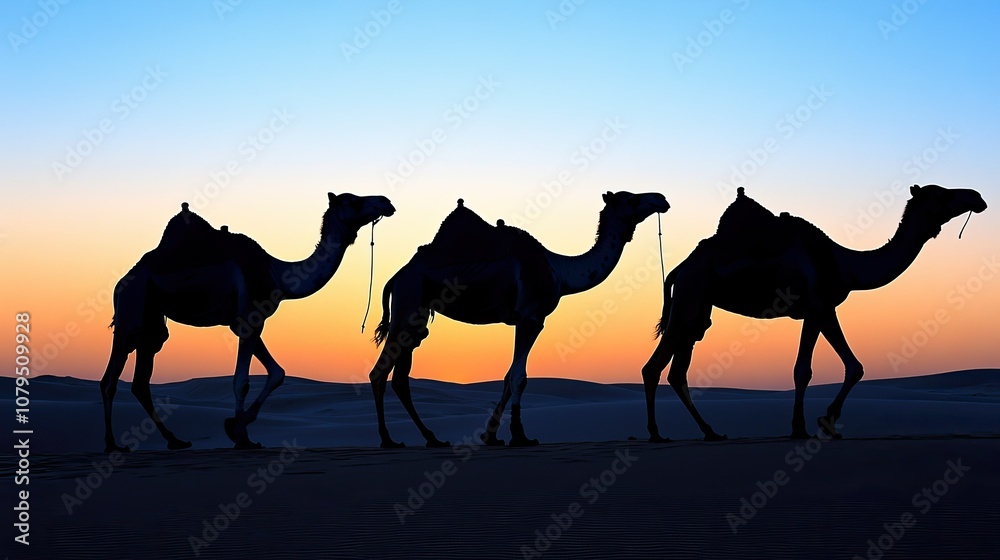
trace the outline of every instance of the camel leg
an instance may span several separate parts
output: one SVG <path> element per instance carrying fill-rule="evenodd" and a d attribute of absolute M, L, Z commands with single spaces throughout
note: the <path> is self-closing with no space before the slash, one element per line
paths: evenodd
<path fill-rule="evenodd" d="M 827 414 L 817 420 L 822 430 L 835 439 L 841 439 L 842 435 L 836 430 L 835 424 L 841 415 L 842 407 L 847 396 L 851 390 L 863 377 L 863 366 L 853 353 L 847 342 L 836 314 L 834 311 L 826 320 L 822 328 L 822 333 L 841 359 L 845 366 L 845 380 L 839 392 L 827 410 Z"/>
<path fill-rule="evenodd" d="M 501 446 L 505 445 L 505 441 L 496 437 L 496 434 L 500 426 L 504 409 L 512 394 L 511 385 L 511 373 L 508 369 L 508 373 L 504 376 L 502 392 L 501 396 L 495 407 L 493 412 L 487 422 L 486 431 L 480 436 L 483 443 L 489 446 Z"/>
<path fill-rule="evenodd" d="M 697 276 L 685 275 L 678 276 L 673 289 L 673 303 L 661 344 L 663 348 L 651 358 L 654 367 L 671 361 L 667 380 L 703 433 L 705 441 L 726 440 L 727 436 L 716 433 L 695 408 L 690 392 L 687 379 L 687 372 L 690 365 L 694 344 L 703 338 L 704 334 L 711 325 L 711 313 L 712 307 L 705 294 L 705 284 Z M 662 369 L 662 365 L 658 371 L 654 370 L 657 377 Z M 652 382 L 652 379 L 646 378 L 644 384 Z M 668 351 L 672 349 L 672 357 Z"/>
<path fill-rule="evenodd" d="M 227 435 L 235 444 L 235 449 L 259 448 L 263 447 L 259 443 L 251 442 L 248 437 L 246 426 L 244 406 L 246 397 L 250 390 L 249 373 L 250 362 L 259 337 L 253 336 L 240 337 L 237 353 L 237 360 L 234 373 L 233 386 L 235 401 L 235 417 L 225 419 L 224 428 Z"/>
<path fill-rule="evenodd" d="M 136 351 L 136 362 L 131 391 L 151 419 L 162 436 L 167 442 L 168 449 L 174 450 L 185 449 L 191 447 L 191 442 L 179 439 L 164 425 L 155 408 L 150 391 L 150 380 L 152 376 L 155 354 L 161 347 L 154 347 L 140 346 Z"/>
<path fill-rule="evenodd" d="M 274 390 L 281 386 L 285 378 L 285 371 L 277 362 L 270 353 L 263 342 L 259 337 L 253 351 L 253 356 L 257 358 L 267 371 L 267 378 L 264 386 L 255 400 L 251 405 L 244 416 L 246 425 L 255 421 L 262 406 L 267 399 Z"/>
<path fill-rule="evenodd" d="M 812 375 L 811 362 L 815 346 L 817 342 L 820 330 L 818 324 L 812 319 L 805 319 L 803 323 L 797 357 L 794 366 L 794 377 L 795 389 L 791 439 L 806 439 L 810 437 L 805 427 L 804 410 L 804 398 L 805 392 Z"/>
<path fill-rule="evenodd" d="M 100 383 L 104 411 L 105 429 L 105 452 L 129 452 L 130 448 L 117 445 L 115 436 L 112 431 L 112 407 L 114 398 L 117 391 L 117 386 L 127 360 L 129 352 L 119 338 L 115 336 L 108 364 Z"/>
<path fill-rule="evenodd" d="M 667 380 L 703 433 L 705 441 L 725 440 L 728 436 L 717 434 L 702 417 L 694 405 L 688 385 L 687 374 L 695 342 L 703 339 L 705 333 L 712 323 L 711 319 L 712 305 L 706 292 L 709 283 L 703 270 L 697 268 L 675 276 L 672 292 L 672 303 L 660 344 L 644 369 L 644 385 L 646 389 L 648 414 L 651 421 L 651 441 L 655 441 L 658 436 L 652 410 L 653 391 L 664 366 L 671 361 Z"/>
<path fill-rule="evenodd" d="M 687 345 L 683 345 L 676 349 L 668 375 L 668 382 L 675 391 L 703 433 L 705 441 L 715 441 L 728 439 L 726 435 L 717 434 L 698 412 L 691 398 L 686 376 L 687 371 L 690 364 L 694 341 Z"/>
<path fill-rule="evenodd" d="M 666 335 L 662 335 L 653 353 L 642 369 L 642 375 L 645 393 L 647 417 L 647 428 L 650 436 L 649 442 L 664 443 L 670 442 L 670 438 L 665 438 L 660 435 L 656 421 L 655 408 L 655 395 L 660 379 L 663 370 L 671 360 L 673 353 L 668 344 Z"/>
<path fill-rule="evenodd" d="M 395 347 L 396 342 L 388 342 L 383 348 L 378 359 L 369 376 L 372 386 L 376 409 L 378 424 L 378 429 L 381 441 L 380 448 L 403 448 L 405 444 L 393 441 L 390 436 L 385 422 L 384 405 L 384 398 L 388 377 L 394 366 L 395 362 L 391 348 Z M 388 341 L 395 341 L 396 337 L 388 337 Z"/>
<path fill-rule="evenodd" d="M 495 437 L 500 426 L 503 412 L 509 400 L 514 393 L 513 377 L 520 375 L 520 389 L 522 393 L 527 384 L 526 368 L 527 356 L 534 342 L 541 331 L 541 326 L 533 323 L 517 326 L 515 332 L 515 350 L 511 365 L 504 377 L 504 383 L 501 396 L 487 423 L 486 432 L 480 437 L 487 446 L 505 446 L 505 441 Z M 531 446 L 539 444 L 537 440 L 527 438 L 524 434 L 519 403 L 515 412 L 512 406 L 512 423 L 511 427 L 512 435 L 511 446 Z M 533 335 L 531 329 L 538 329 Z"/>
<path fill-rule="evenodd" d="M 514 357 L 509 371 L 510 379 L 511 403 L 511 438 L 510 445 L 521 447 L 539 445 L 539 440 L 527 438 L 525 434 L 521 417 L 521 399 L 527 384 L 527 375 L 526 368 L 528 356 L 543 327 L 543 321 L 533 319 L 517 324 L 515 328 Z"/>
<path fill-rule="evenodd" d="M 438 440 L 431 430 L 420 419 L 413 402 L 409 382 L 409 373 L 412 366 L 412 355 L 414 347 L 403 349 L 395 364 L 392 379 L 392 388 L 426 441 L 426 446 L 430 448 L 439 447 L 450 447 L 450 442 Z"/>

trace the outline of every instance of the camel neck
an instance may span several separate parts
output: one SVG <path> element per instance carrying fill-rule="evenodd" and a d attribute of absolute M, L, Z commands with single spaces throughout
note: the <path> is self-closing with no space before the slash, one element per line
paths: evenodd
<path fill-rule="evenodd" d="M 626 243 L 631 240 L 635 227 L 616 223 L 600 224 L 595 245 L 588 251 L 578 256 L 567 256 L 548 252 L 547 257 L 556 277 L 562 295 L 579 293 L 590 289 L 601 283 L 609 276 L 621 257 Z"/>
<path fill-rule="evenodd" d="M 344 235 L 338 232 L 324 235 L 310 256 L 303 260 L 288 262 L 275 259 L 273 266 L 275 278 L 284 297 L 281 299 L 299 299 L 312 295 L 324 286 L 333 276 L 341 264 L 347 247 L 354 238 L 346 239 Z"/>
<path fill-rule="evenodd" d="M 907 216 L 904 211 L 904 216 L 894 236 L 882 247 L 867 251 L 860 251 L 843 248 L 838 246 L 837 259 L 844 274 L 847 287 L 851 290 L 869 290 L 884 286 L 899 277 L 913 262 L 925 243 L 939 232 L 941 228 L 931 228 L 915 217 Z"/>

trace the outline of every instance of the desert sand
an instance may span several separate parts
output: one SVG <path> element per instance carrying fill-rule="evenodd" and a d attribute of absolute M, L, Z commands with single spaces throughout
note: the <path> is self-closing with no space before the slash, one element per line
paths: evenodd
<path fill-rule="evenodd" d="M 231 407 L 230 378 L 207 378 L 153 386 L 154 397 L 169 403 L 168 426 L 195 444 L 191 450 L 168 452 L 158 434 L 145 432 L 142 413 L 124 384 L 116 401 L 115 433 L 131 432 L 136 451 L 116 457 L 102 453 L 102 417 L 97 382 L 44 376 L 33 380 L 30 547 L 5 539 L 4 553 L 13 558 L 1000 558 L 996 528 L 1000 515 L 1000 370 L 976 370 L 913 378 L 861 382 L 847 402 L 841 423 L 844 441 L 788 441 L 791 392 L 707 388 L 695 397 L 705 417 L 731 441 L 706 444 L 668 386 L 660 388 L 658 405 L 661 431 L 676 440 L 668 444 L 647 444 L 641 386 L 596 384 L 562 379 L 532 379 L 525 397 L 524 426 L 544 444 L 530 449 L 478 448 L 475 436 L 500 388 L 498 382 L 462 385 L 422 380 L 413 383 L 418 408 L 439 437 L 451 439 L 453 448 L 429 450 L 391 394 L 388 410 L 393 436 L 413 446 L 403 450 L 379 450 L 369 387 L 291 379 L 273 395 L 250 434 L 268 448 L 252 452 L 230 450 L 221 426 Z M 837 386 L 810 387 L 806 417 L 820 416 Z M 5 508 L 16 504 L 12 483 L 15 460 L 9 452 L 3 463 Z"/>

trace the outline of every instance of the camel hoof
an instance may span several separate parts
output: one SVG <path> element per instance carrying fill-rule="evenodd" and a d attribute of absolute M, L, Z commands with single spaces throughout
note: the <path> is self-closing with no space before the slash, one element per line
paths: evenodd
<path fill-rule="evenodd" d="M 119 446 L 113 443 L 108 443 L 110 444 L 106 444 L 105 453 L 119 452 L 124 453 L 130 453 L 131 449 L 127 447 Z"/>
<path fill-rule="evenodd" d="M 263 445 L 258 442 L 253 442 L 247 439 L 238 442 L 234 445 L 234 449 L 239 450 L 244 450 L 263 449 Z"/>
<path fill-rule="evenodd" d="M 796 440 L 803 440 L 812 438 L 813 436 L 803 429 L 804 430 L 795 430 L 790 434 L 789 439 Z"/>
<path fill-rule="evenodd" d="M 174 439 L 167 442 L 167 448 L 170 450 L 178 450 L 190 448 L 193 444 L 191 442 L 178 439 Z"/>
<path fill-rule="evenodd" d="M 380 444 L 380 448 L 385 449 L 398 449 L 406 447 L 405 443 L 401 442 L 396 442 L 392 440 L 383 440 Z"/>
<path fill-rule="evenodd" d="M 658 435 L 654 436 L 649 437 L 649 442 L 654 443 L 669 443 L 672 441 L 670 438 L 666 438 Z"/>
<path fill-rule="evenodd" d="M 505 446 L 506 444 L 505 440 L 497 438 L 495 432 L 489 432 L 482 434 L 480 438 L 486 446 L 501 447 Z"/>
<path fill-rule="evenodd" d="M 451 447 L 450 442 L 446 441 L 440 441 L 435 438 L 427 441 L 426 446 L 428 448 L 440 448 Z"/>
<path fill-rule="evenodd" d="M 724 434 L 719 434 L 713 432 L 705 434 L 704 441 L 723 441 L 728 440 L 728 436 Z"/>
<path fill-rule="evenodd" d="M 530 439 L 526 437 L 520 438 L 512 438 L 509 445 L 512 447 L 531 447 L 539 445 L 539 439 Z"/>

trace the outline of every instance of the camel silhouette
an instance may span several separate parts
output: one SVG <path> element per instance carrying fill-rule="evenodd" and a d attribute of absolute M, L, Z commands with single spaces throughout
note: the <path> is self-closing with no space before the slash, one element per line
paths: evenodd
<path fill-rule="evenodd" d="M 712 306 L 754 318 L 792 317 L 803 321 L 799 348 L 793 371 L 795 390 L 791 438 L 808 438 L 803 411 L 804 392 L 812 376 L 811 359 L 819 334 L 823 334 L 845 365 L 845 382 L 819 422 L 820 428 L 833 438 L 841 438 L 835 426 L 847 395 L 863 376 L 863 367 L 848 345 L 835 310 L 852 291 L 880 288 L 895 279 L 913 262 L 923 245 L 939 233 L 944 223 L 967 212 L 983 212 L 987 205 L 979 193 L 969 189 L 947 189 L 936 185 L 914 186 L 895 235 L 883 247 L 866 252 L 841 247 L 808 221 L 784 213 L 777 217 L 744 194 L 743 188 L 723 215 L 716 235 L 700 242 L 693 252 L 669 273 L 665 281 L 663 311 L 656 331 L 661 340 L 642 369 L 650 442 L 667 442 L 658 431 L 655 415 L 655 392 L 663 369 L 673 360 L 668 376 L 671 385 L 708 440 L 724 439 L 700 416 L 691 398 L 686 376 L 694 346 L 709 328 Z"/>
<path fill-rule="evenodd" d="M 285 372 L 269 352 L 261 338 L 265 320 L 273 314 L 281 301 L 306 297 L 321 289 L 337 271 L 347 248 L 355 241 L 360 227 L 394 213 L 395 209 L 386 197 L 328 193 L 329 206 L 323 217 L 319 243 L 307 259 L 291 263 L 273 257 L 246 235 L 230 233 L 225 225 L 217 231 L 184 203 L 181 212 L 169 220 L 158 247 L 144 255 L 116 285 L 114 293 L 113 343 L 108 365 L 100 384 L 104 410 L 106 451 L 129 451 L 118 445 L 112 431 L 112 403 L 129 353 L 136 351 L 136 363 L 131 390 L 167 442 L 168 449 L 185 449 L 192 444 L 176 437 L 161 420 L 153 404 L 150 388 L 154 357 L 168 337 L 165 318 L 193 326 L 228 326 L 239 338 L 233 386 L 236 400 L 235 416 L 224 421 L 226 432 L 237 448 L 257 448 L 261 445 L 249 440 L 246 426 L 254 421 L 267 397 L 283 382 Z M 249 364 L 254 356 L 266 367 L 267 379 L 256 401 L 244 412 L 244 403 L 249 391 Z"/>
<path fill-rule="evenodd" d="M 655 193 L 608 192 L 602 196 L 606 205 L 600 214 L 596 243 L 584 254 L 571 257 L 550 252 L 526 232 L 499 222 L 494 228 L 458 201 L 458 207 L 444 220 L 432 243 L 422 247 L 386 284 L 382 296 L 383 315 L 375 336 L 376 345 L 388 340 L 370 374 L 376 406 L 381 448 L 403 447 L 389 437 L 384 414 L 384 394 L 389 373 L 394 371 L 392 388 L 431 448 L 450 445 L 438 439 L 419 417 L 413 403 L 409 383 L 413 351 L 428 334 L 427 321 L 435 311 L 463 323 L 478 324 L 504 323 L 515 327 L 513 360 L 504 378 L 503 393 L 490 418 L 483 439 L 487 445 L 505 445 L 495 436 L 507 401 L 512 398 L 511 446 L 537 445 L 539 441 L 525 437 L 521 415 L 521 397 L 527 383 L 526 363 L 530 350 L 542 330 L 545 318 L 555 310 L 561 297 L 593 288 L 609 276 L 638 224 L 651 215 L 670 208 L 663 195 Z"/>

